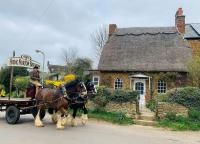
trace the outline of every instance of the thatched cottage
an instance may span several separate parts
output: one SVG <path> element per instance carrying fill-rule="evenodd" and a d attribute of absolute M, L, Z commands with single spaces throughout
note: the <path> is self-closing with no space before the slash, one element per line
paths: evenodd
<path fill-rule="evenodd" d="M 182 86 L 187 83 L 187 68 L 186 63 L 192 58 L 192 54 L 200 54 L 200 24 L 185 24 L 185 17 L 181 8 L 179 8 L 175 16 L 175 26 L 169 27 L 141 27 L 121 28 L 117 28 L 117 24 L 109 24 L 109 37 L 108 41 L 103 48 L 98 67 L 98 70 L 91 71 L 93 78 L 93 82 L 97 85 L 104 85 L 114 89 L 130 89 L 137 90 L 140 94 L 140 104 L 145 104 L 146 101 L 158 95 L 159 94 L 166 93 L 166 91 L 172 88 Z"/>

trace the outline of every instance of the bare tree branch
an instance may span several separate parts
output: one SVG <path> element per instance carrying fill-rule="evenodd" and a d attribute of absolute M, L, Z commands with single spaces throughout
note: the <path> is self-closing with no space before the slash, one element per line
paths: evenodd
<path fill-rule="evenodd" d="M 106 27 L 107 26 L 102 26 L 100 27 L 94 32 L 90 35 L 91 41 L 93 45 L 94 50 L 96 55 L 96 58 L 99 59 L 103 48 L 108 39 L 108 31 Z"/>
<path fill-rule="evenodd" d="M 74 64 L 75 63 L 77 58 L 78 58 L 77 49 L 78 48 L 72 47 L 71 48 L 63 49 L 62 55 L 66 65 L 67 69 L 67 73 L 73 73 L 72 68 Z"/>

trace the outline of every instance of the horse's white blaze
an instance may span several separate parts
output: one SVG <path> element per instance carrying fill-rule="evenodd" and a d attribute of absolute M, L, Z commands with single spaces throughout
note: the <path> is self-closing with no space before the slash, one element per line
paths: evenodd
<path fill-rule="evenodd" d="M 35 121 L 35 126 L 38 127 L 43 127 L 44 126 L 41 120 L 40 119 L 40 110 L 39 110 L 36 116 Z"/>
<path fill-rule="evenodd" d="M 88 120 L 88 118 L 87 114 L 82 114 L 81 118 L 83 126 L 84 125 L 85 125 Z"/>
<path fill-rule="evenodd" d="M 81 92 L 82 97 L 83 96 L 87 95 L 87 89 L 84 83 L 82 83 L 83 86 L 85 90 L 84 92 Z"/>
<path fill-rule="evenodd" d="M 77 123 L 76 118 L 72 118 L 71 125 L 73 126 L 77 126 Z"/>

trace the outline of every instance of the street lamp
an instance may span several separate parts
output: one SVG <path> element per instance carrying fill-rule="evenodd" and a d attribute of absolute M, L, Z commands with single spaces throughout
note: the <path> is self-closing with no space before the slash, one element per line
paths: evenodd
<path fill-rule="evenodd" d="M 41 53 L 43 56 L 43 62 L 42 75 L 42 84 L 44 87 L 44 69 L 45 59 L 45 55 L 43 51 L 36 49 L 38 50 L 34 50 L 38 53 Z"/>

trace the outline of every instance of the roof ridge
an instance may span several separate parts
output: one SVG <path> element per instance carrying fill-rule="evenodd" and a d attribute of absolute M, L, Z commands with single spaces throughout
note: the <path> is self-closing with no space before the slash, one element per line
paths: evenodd
<path fill-rule="evenodd" d="M 119 29 L 124 29 L 137 28 L 175 28 L 175 26 L 153 26 L 149 27 L 141 26 L 143 27 L 137 26 L 135 27 L 128 27 L 116 28 Z"/>
<path fill-rule="evenodd" d="M 148 33 L 143 33 L 135 34 L 130 32 L 130 33 L 121 34 L 117 34 L 117 33 L 114 35 L 119 36 L 131 35 L 135 36 L 146 35 L 152 35 L 165 34 L 175 34 L 179 32 L 162 32 L 152 33 L 146 32 Z"/>

